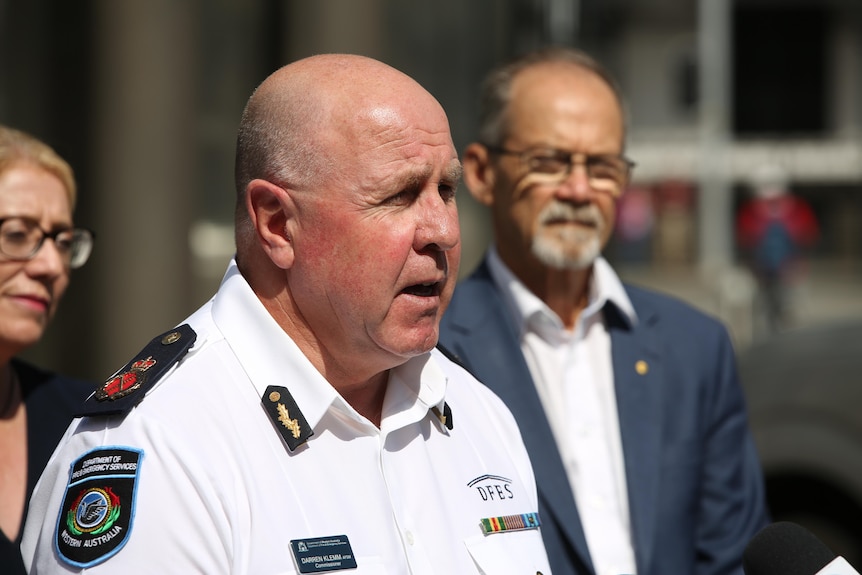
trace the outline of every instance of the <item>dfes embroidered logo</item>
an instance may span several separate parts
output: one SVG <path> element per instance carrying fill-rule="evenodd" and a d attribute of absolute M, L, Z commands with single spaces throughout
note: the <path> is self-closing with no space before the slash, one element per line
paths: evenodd
<path fill-rule="evenodd" d="M 67 513 L 66 524 L 70 533 L 77 536 L 87 533 L 97 535 L 109 530 L 119 517 L 121 509 L 120 499 L 112 490 L 110 486 L 103 488 L 93 488 L 82 490 L 77 499 L 73 501 L 71 507 Z"/>
<path fill-rule="evenodd" d="M 515 498 L 511 487 L 512 480 L 501 476 L 485 474 L 472 480 L 468 483 L 468 487 L 476 489 L 483 501 L 498 501 Z"/>
<path fill-rule="evenodd" d="M 119 551 L 128 539 L 133 522 L 136 485 L 143 453 L 139 450 L 117 446 L 96 449 L 82 455 L 72 465 L 63 505 L 64 513 L 59 515 L 55 536 L 55 545 L 62 561 L 77 568 L 87 568 L 102 562 Z"/>

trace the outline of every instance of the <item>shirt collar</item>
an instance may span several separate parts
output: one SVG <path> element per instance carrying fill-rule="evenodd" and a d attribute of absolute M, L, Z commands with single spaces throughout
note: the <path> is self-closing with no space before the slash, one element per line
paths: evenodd
<path fill-rule="evenodd" d="M 329 407 L 342 398 L 305 356 L 265 308 L 237 267 L 235 260 L 231 262 L 213 301 L 212 317 L 261 398 L 268 385 L 286 386 L 311 428 L 315 427 Z"/>
<path fill-rule="evenodd" d="M 563 330 L 563 324 L 560 318 L 513 273 L 501 259 L 494 245 L 489 248 L 486 258 L 491 277 L 502 293 L 511 316 L 515 319 L 519 333 L 524 334 L 530 326 L 540 332 L 550 328 L 558 332 Z M 632 327 L 637 323 L 637 316 L 633 306 L 618 275 L 604 258 L 599 256 L 593 264 L 589 287 L 589 296 L 585 315 L 597 314 L 609 302 L 617 307 Z"/>
<path fill-rule="evenodd" d="M 412 358 L 403 364 L 390 370 L 389 383 L 384 401 L 381 431 L 385 433 L 391 429 L 397 429 L 418 421 L 425 417 L 431 409 L 436 419 L 445 424 L 440 418 L 445 409 L 445 395 L 448 379 L 438 362 L 443 361 L 442 356 L 428 352 Z"/>
<path fill-rule="evenodd" d="M 231 262 L 213 301 L 213 319 L 254 386 L 258 396 L 262 396 L 268 385 L 279 385 L 287 388 L 310 426 L 315 428 L 330 407 L 352 414 L 356 413 L 309 360 L 266 310 L 246 280 L 239 271 L 235 261 Z M 443 410 L 447 378 L 437 362 L 442 360 L 429 352 L 415 357 L 390 371 L 390 379 L 384 403 L 381 430 L 407 425 L 409 419 L 420 420 L 433 406 Z"/>

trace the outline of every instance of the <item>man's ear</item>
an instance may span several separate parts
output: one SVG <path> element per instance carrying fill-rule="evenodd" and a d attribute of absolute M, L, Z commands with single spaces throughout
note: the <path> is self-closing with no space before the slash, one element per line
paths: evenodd
<path fill-rule="evenodd" d="M 288 191 L 268 181 L 260 179 L 250 181 L 246 188 L 246 206 L 256 238 L 263 251 L 276 266 L 283 269 L 288 269 L 293 265 L 294 257 L 294 246 L 289 233 L 289 224 L 293 219 L 295 215 L 293 200 Z"/>
<path fill-rule="evenodd" d="M 485 146 L 474 142 L 467 146 L 462 156 L 463 179 L 473 197 L 480 203 L 490 207 L 494 202 L 493 191 L 495 175 L 494 170 L 490 163 L 489 152 Z"/>

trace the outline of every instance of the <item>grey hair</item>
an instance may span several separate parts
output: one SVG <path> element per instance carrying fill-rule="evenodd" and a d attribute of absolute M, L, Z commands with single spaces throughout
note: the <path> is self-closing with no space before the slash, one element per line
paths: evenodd
<path fill-rule="evenodd" d="M 262 84 L 250 97 L 241 117 L 237 138 L 235 162 L 235 179 L 236 195 L 235 218 L 236 239 L 238 248 L 252 233 L 250 219 L 245 206 L 245 194 L 248 183 L 255 179 L 263 179 L 281 186 L 304 189 L 309 187 L 316 178 L 324 177 L 329 170 L 328 164 L 320 152 L 317 138 L 310 133 L 311 119 L 319 116 L 318 111 L 313 109 L 315 103 L 297 93 L 292 87 L 282 85 L 276 90 Z"/>
<path fill-rule="evenodd" d="M 601 78 L 611 89 L 622 109 L 623 105 L 620 89 L 608 70 L 592 57 L 583 51 L 567 47 L 550 46 L 525 54 L 495 68 L 485 77 L 480 89 L 479 116 L 479 126 L 478 133 L 479 141 L 485 144 L 497 146 L 501 145 L 506 136 L 506 112 L 511 99 L 511 89 L 513 81 L 521 72 L 538 65 L 557 63 L 568 63 L 592 72 Z"/>

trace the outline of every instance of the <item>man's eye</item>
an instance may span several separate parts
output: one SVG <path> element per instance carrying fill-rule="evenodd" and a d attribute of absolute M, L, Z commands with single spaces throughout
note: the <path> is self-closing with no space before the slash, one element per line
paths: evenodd
<path fill-rule="evenodd" d="M 441 183 L 438 187 L 438 191 L 441 197 L 444 201 L 448 201 L 454 199 L 457 191 L 457 187 L 452 185 L 446 184 Z"/>
<path fill-rule="evenodd" d="M 415 196 L 415 194 L 408 190 L 405 190 L 388 197 L 385 201 L 386 204 L 397 205 L 402 205 L 407 204 L 411 202 Z"/>
<path fill-rule="evenodd" d="M 590 163 L 589 168 L 591 177 L 599 179 L 608 179 L 615 180 L 620 178 L 623 170 L 622 167 L 611 161 L 605 160 L 597 160 Z"/>
<path fill-rule="evenodd" d="M 566 169 L 568 165 L 568 159 L 552 155 L 539 155 L 531 157 L 530 161 L 530 166 L 533 171 L 541 173 L 557 173 Z"/>

